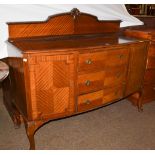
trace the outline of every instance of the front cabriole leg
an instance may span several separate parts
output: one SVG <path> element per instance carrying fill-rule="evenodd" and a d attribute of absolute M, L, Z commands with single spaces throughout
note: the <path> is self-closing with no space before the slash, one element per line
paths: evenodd
<path fill-rule="evenodd" d="M 25 123 L 25 127 L 27 135 L 30 145 L 30 150 L 35 150 L 35 144 L 34 135 L 37 128 L 36 129 L 35 122 L 23 122 Z"/>

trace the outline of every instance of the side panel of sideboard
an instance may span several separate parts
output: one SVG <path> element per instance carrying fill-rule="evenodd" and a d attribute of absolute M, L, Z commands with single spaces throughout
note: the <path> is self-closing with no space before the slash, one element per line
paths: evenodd
<path fill-rule="evenodd" d="M 145 70 L 147 55 L 147 50 L 148 46 L 147 46 L 148 44 L 144 42 L 136 44 L 135 44 L 130 47 L 130 58 L 128 70 L 127 82 L 126 91 L 126 96 L 131 94 L 142 89 L 143 85 Z"/>

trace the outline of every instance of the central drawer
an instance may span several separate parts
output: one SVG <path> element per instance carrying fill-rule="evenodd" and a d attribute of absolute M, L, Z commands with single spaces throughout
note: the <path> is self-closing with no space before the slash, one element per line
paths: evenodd
<path fill-rule="evenodd" d="M 79 56 L 79 65 L 78 70 L 79 74 L 86 73 L 90 73 L 94 71 L 96 72 L 99 71 L 103 70 L 105 65 L 106 58 L 107 52 L 104 51 L 102 52 L 89 53 L 81 54 Z"/>
<path fill-rule="evenodd" d="M 83 74 L 78 76 L 78 94 L 82 94 L 91 92 L 103 89 L 104 84 L 105 72 L 103 71 L 99 72 L 91 73 L 87 74 Z"/>

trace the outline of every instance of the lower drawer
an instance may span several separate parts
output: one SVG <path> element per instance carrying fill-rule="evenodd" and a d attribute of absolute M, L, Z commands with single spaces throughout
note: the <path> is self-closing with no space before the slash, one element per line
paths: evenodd
<path fill-rule="evenodd" d="M 122 98 L 123 96 L 123 88 L 122 86 L 118 86 L 113 88 L 108 88 L 95 92 L 83 95 L 80 95 L 78 98 L 78 111 L 86 111 L 102 105 L 108 103 Z"/>
<path fill-rule="evenodd" d="M 83 95 L 80 95 L 78 98 L 78 111 L 86 111 L 90 109 L 92 109 L 98 106 L 102 105 L 103 101 L 103 90 L 101 90 L 99 91 Z"/>

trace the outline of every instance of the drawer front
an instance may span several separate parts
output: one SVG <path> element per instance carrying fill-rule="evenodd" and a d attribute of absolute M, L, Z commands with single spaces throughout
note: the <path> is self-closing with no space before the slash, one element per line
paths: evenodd
<path fill-rule="evenodd" d="M 145 78 L 144 82 L 147 84 L 155 84 L 155 69 L 148 69 L 147 71 L 146 69 Z"/>
<path fill-rule="evenodd" d="M 147 68 L 155 68 L 155 57 L 151 56 L 149 56 L 147 62 Z"/>
<path fill-rule="evenodd" d="M 82 72 L 86 73 L 94 71 L 100 71 L 104 69 L 106 57 L 106 52 L 95 52 L 97 53 L 92 53 L 80 54 L 79 57 L 79 67 L 78 69 L 79 73 L 83 73 Z"/>
<path fill-rule="evenodd" d="M 144 91 L 143 98 L 146 102 L 147 101 L 155 100 L 155 85 L 144 85 Z"/>
<path fill-rule="evenodd" d="M 106 73 L 104 83 L 104 87 L 115 86 L 115 85 L 119 85 L 125 82 L 127 69 L 127 68 L 123 66 L 121 67 L 115 67 L 108 70 L 106 70 Z"/>
<path fill-rule="evenodd" d="M 90 109 L 92 109 L 103 104 L 103 90 L 99 91 L 92 93 L 87 94 L 79 96 L 78 99 L 78 111 L 86 111 Z"/>
<path fill-rule="evenodd" d="M 122 86 L 116 86 L 118 87 L 109 88 L 105 88 L 103 91 L 103 103 L 106 103 L 111 102 L 115 100 L 117 100 L 123 98 L 124 87 Z"/>
<path fill-rule="evenodd" d="M 106 68 L 109 67 L 119 66 L 122 65 L 127 64 L 128 60 L 129 53 L 128 50 L 124 49 L 118 49 L 114 50 L 110 50 L 106 53 L 109 53 L 107 55 Z"/>
<path fill-rule="evenodd" d="M 105 74 L 105 72 L 103 71 L 101 72 L 91 73 L 87 74 L 83 74 L 78 76 L 78 94 L 82 94 L 92 92 L 103 89 Z"/>

